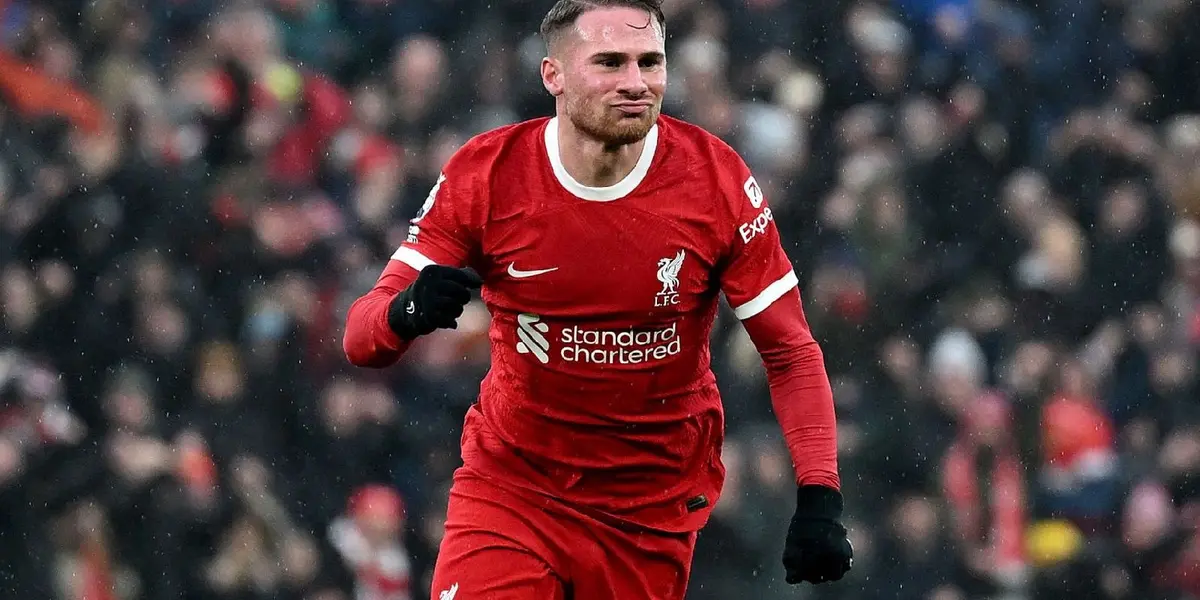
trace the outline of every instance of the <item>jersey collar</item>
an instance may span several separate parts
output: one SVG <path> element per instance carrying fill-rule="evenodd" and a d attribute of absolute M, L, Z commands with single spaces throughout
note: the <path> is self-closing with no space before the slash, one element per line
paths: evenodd
<path fill-rule="evenodd" d="M 654 158 L 658 140 L 658 123 L 654 124 L 647 134 L 642 152 L 632 171 L 620 181 L 610 186 L 602 187 L 592 187 L 581 184 L 570 175 L 562 164 L 558 139 L 558 117 L 553 117 L 548 122 L 544 132 L 545 142 L 549 160 L 556 178 L 565 189 L 581 199 L 591 201 L 610 201 L 619 199 L 631 193 L 644 179 Z"/>

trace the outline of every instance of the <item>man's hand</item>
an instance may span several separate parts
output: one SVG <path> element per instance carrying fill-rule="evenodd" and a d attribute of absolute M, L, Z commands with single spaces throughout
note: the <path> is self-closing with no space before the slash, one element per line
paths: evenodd
<path fill-rule="evenodd" d="M 471 299 L 471 291 L 482 286 L 482 279 L 472 271 L 438 265 L 431 265 L 422 269 L 417 278 L 409 287 L 397 294 L 390 304 L 387 317 L 389 326 L 403 340 L 412 340 L 419 336 L 428 334 L 439 328 L 457 328 L 456 319 L 462 315 L 464 307 Z"/>
<path fill-rule="evenodd" d="M 847 537 L 847 531 L 839 522 L 843 508 L 843 499 L 839 491 L 823 486 L 808 485 L 799 487 L 797 497 L 797 508 L 788 531 L 783 558 L 787 583 L 794 584 L 806 581 L 816 584 L 840 580 L 852 565 L 853 549 Z"/>

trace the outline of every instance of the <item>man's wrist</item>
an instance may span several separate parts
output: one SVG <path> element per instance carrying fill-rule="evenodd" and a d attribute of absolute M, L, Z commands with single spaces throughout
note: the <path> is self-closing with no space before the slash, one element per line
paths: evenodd
<path fill-rule="evenodd" d="M 824 519 L 835 521 L 840 520 L 843 512 L 844 501 L 840 491 L 821 485 L 803 485 L 798 487 L 797 494 L 797 507 L 796 514 L 805 518 Z"/>
<path fill-rule="evenodd" d="M 411 324 L 410 313 L 405 312 L 412 303 L 410 288 L 398 292 L 392 300 L 388 308 L 387 322 L 390 329 L 403 341 L 411 341 L 417 337 L 413 331 Z"/>

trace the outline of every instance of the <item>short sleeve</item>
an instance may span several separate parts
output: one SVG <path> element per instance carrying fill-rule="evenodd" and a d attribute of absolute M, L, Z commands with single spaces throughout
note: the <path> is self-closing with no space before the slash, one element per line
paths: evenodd
<path fill-rule="evenodd" d="M 456 267 L 466 266 L 478 244 L 484 187 L 478 183 L 480 176 L 463 157 L 461 151 L 448 162 L 417 213 L 410 221 L 406 240 L 391 258 L 400 261 L 419 271 L 430 263 Z"/>
<path fill-rule="evenodd" d="M 722 184 L 722 192 L 729 201 L 732 228 L 721 228 L 731 239 L 720 275 L 720 286 L 738 318 L 744 320 L 759 314 L 799 283 L 789 258 L 783 249 L 772 211 L 758 183 L 740 158 L 735 156 L 727 164 L 737 164 Z"/>

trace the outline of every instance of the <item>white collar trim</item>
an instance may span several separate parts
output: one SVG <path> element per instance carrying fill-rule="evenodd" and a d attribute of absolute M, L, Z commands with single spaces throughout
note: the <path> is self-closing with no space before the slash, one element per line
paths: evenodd
<path fill-rule="evenodd" d="M 605 187 L 592 187 L 581 184 L 569 174 L 562 163 L 558 139 L 558 117 L 553 117 L 547 124 L 544 134 L 547 153 L 554 173 L 558 181 L 565 189 L 581 199 L 592 201 L 610 201 L 619 199 L 631 193 L 644 179 L 654 158 L 658 139 L 658 124 L 653 125 L 645 138 L 645 143 L 640 156 L 632 171 L 624 178 L 615 184 Z"/>

